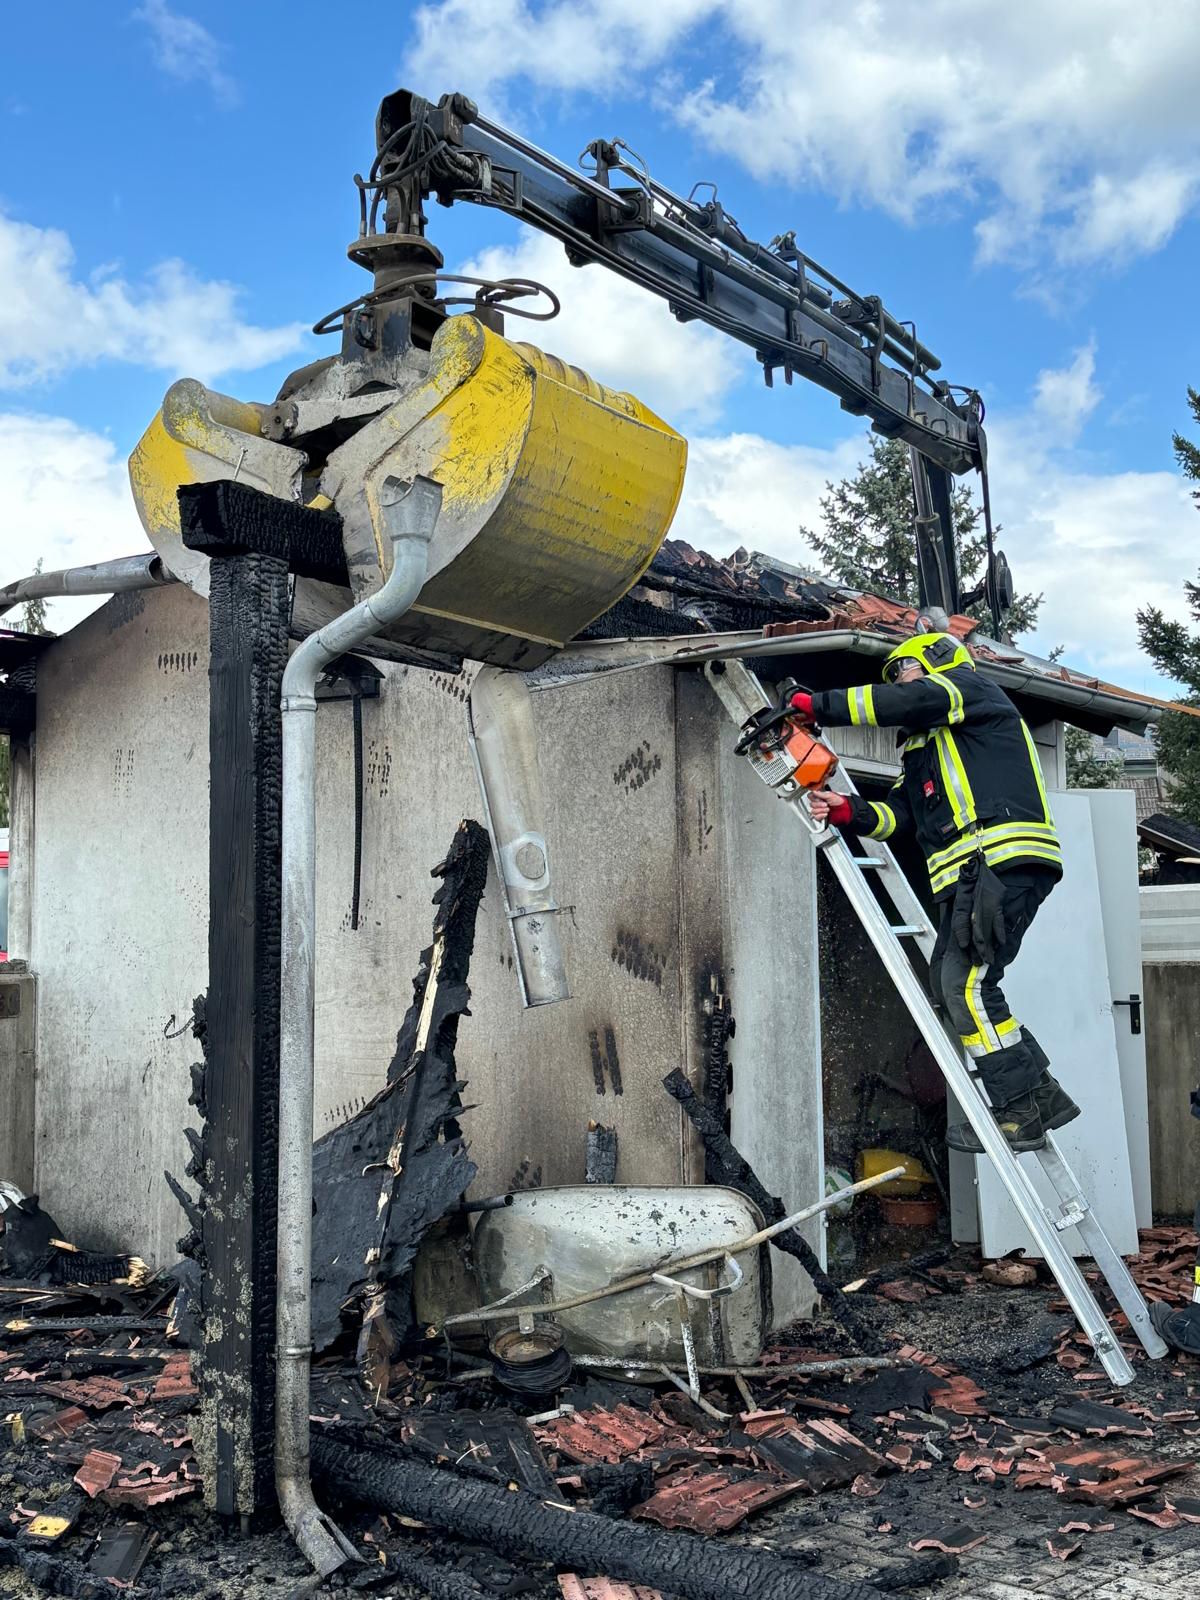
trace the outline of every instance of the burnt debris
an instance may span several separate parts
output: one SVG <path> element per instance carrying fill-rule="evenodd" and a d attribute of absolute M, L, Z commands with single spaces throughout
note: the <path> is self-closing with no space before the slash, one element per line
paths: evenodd
<path fill-rule="evenodd" d="M 468 974 L 477 914 L 486 878 L 489 845 L 485 830 L 475 821 L 463 821 L 434 877 L 439 878 L 432 944 L 421 953 L 410 1006 L 401 1025 L 385 1088 L 349 1121 L 318 1140 L 313 1155 L 313 1337 L 316 1350 L 326 1349 L 341 1332 L 344 1318 L 367 1319 L 379 1386 L 378 1363 L 397 1348 L 411 1321 L 404 1284 L 420 1242 L 433 1224 L 459 1205 L 477 1170 L 468 1156 L 458 1120 L 463 1108 L 454 1057 L 460 1018 L 469 1014 Z"/>

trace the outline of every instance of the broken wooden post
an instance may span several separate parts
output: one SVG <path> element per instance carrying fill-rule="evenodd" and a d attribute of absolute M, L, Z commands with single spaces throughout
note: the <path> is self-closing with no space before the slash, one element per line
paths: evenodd
<path fill-rule="evenodd" d="M 198 1379 L 201 1401 L 195 1444 L 209 1506 L 221 1514 L 247 1516 L 273 1505 L 275 1286 L 280 960 L 281 679 L 288 652 L 289 568 L 318 569 L 327 577 L 342 566 L 339 518 L 302 509 L 242 485 L 224 482 L 186 486 L 179 493 L 184 543 L 210 557 L 210 715 L 209 986 L 204 1015 L 204 1071 L 197 1095 L 205 1124 L 190 1170 L 202 1184 L 199 1204 L 186 1208 L 200 1242 L 202 1327 Z"/>

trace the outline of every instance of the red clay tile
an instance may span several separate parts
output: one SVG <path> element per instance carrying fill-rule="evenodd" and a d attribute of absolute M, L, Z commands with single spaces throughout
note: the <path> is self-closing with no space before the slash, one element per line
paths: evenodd
<path fill-rule="evenodd" d="M 734 1527 L 752 1512 L 773 1504 L 806 1487 L 803 1483 L 766 1473 L 752 1474 L 733 1482 L 727 1469 L 714 1471 L 698 1466 L 689 1466 L 660 1480 L 655 1493 L 645 1502 L 634 1509 L 632 1516 L 653 1521 L 666 1528 L 685 1529 L 699 1533 L 723 1533 Z"/>
<path fill-rule="evenodd" d="M 118 1455 L 94 1448 L 86 1456 L 74 1480 L 91 1499 L 108 1489 L 122 1464 L 122 1458 Z"/>
<path fill-rule="evenodd" d="M 573 1574 L 559 1574 L 558 1581 L 563 1600 L 662 1600 L 661 1592 L 642 1586 L 637 1586 L 611 1580 L 603 1577 L 581 1578 Z"/>

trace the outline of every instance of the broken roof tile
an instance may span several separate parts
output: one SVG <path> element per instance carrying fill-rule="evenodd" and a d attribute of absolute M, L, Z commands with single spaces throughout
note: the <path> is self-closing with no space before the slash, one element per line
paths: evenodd
<path fill-rule="evenodd" d="M 71 1406 L 52 1414 L 37 1418 L 28 1424 L 28 1430 L 33 1436 L 47 1441 L 68 1436 L 87 1420 L 87 1414 L 77 1406 Z"/>
<path fill-rule="evenodd" d="M 94 1498 L 110 1486 L 122 1464 L 122 1459 L 119 1455 L 97 1449 L 89 1451 L 74 1479 L 90 1498 Z"/>
<path fill-rule="evenodd" d="M 602 1577 L 582 1578 L 574 1574 L 560 1574 L 557 1579 L 563 1600 L 663 1600 L 658 1590 L 617 1581 Z"/>
<path fill-rule="evenodd" d="M 1049 1553 L 1057 1559 L 1064 1561 L 1077 1554 L 1082 1547 L 1084 1542 L 1082 1537 L 1070 1538 L 1059 1533 L 1048 1537 L 1045 1542 Z"/>
<path fill-rule="evenodd" d="M 653 1521 L 666 1528 L 687 1530 L 699 1533 L 723 1533 L 734 1527 L 748 1515 L 806 1488 L 804 1482 L 765 1472 L 744 1474 L 735 1480 L 732 1468 L 710 1469 L 694 1464 L 661 1478 L 653 1496 L 632 1511 L 634 1517 Z"/>
<path fill-rule="evenodd" d="M 114 1506 L 149 1507 L 198 1492 L 200 1488 L 200 1481 L 167 1480 L 158 1482 L 153 1481 L 134 1487 L 112 1487 L 104 1491 L 101 1496 L 107 1504 Z"/>
<path fill-rule="evenodd" d="M 981 1533 L 965 1524 L 950 1524 L 932 1530 L 909 1541 L 909 1548 L 915 1551 L 934 1549 L 946 1554 L 959 1555 L 984 1543 L 987 1538 L 987 1533 Z"/>

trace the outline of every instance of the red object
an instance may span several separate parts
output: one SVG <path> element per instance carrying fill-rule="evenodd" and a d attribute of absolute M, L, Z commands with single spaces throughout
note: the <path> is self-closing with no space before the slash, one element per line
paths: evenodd
<path fill-rule="evenodd" d="M 811 694 L 803 691 L 796 691 L 791 695 L 789 703 L 792 709 L 796 710 L 807 720 L 811 722 L 813 718 L 813 698 Z"/>
<path fill-rule="evenodd" d="M 840 795 L 834 804 L 829 805 L 828 820 L 836 826 L 843 826 L 850 822 L 852 815 L 852 808 L 849 798 Z"/>
<path fill-rule="evenodd" d="M 74 1480 L 92 1499 L 109 1488 L 122 1464 L 122 1458 L 118 1455 L 94 1448 L 87 1454 Z"/>

